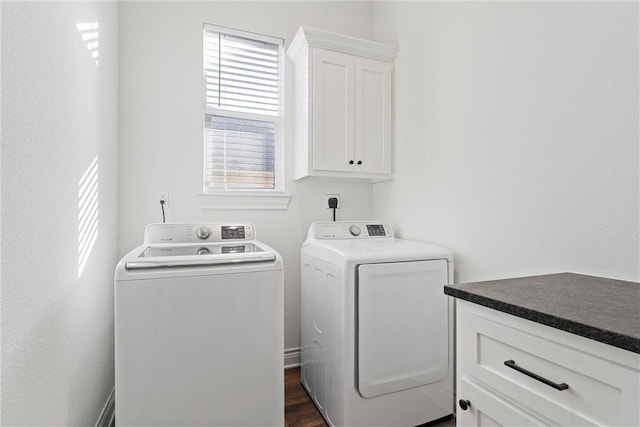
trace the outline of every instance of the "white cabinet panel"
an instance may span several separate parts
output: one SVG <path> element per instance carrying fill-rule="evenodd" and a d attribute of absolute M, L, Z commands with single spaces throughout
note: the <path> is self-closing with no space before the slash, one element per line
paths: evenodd
<path fill-rule="evenodd" d="M 391 64 L 369 59 L 356 59 L 355 64 L 355 102 L 359 107 L 355 112 L 355 148 L 354 157 L 356 165 L 356 170 L 368 173 L 391 174 L 392 170 L 392 70 Z"/>
<path fill-rule="evenodd" d="M 354 114 L 354 98 L 350 95 L 354 90 L 354 64 L 352 56 L 326 50 L 316 49 L 313 53 L 313 63 L 312 98 L 314 115 L 313 120 L 313 169 L 327 171 L 340 171 L 349 172 L 353 170 L 354 140 L 354 123 L 350 119 Z"/>
<path fill-rule="evenodd" d="M 515 406 L 508 403 L 490 392 L 475 384 L 467 378 L 462 378 L 459 383 L 458 395 L 471 404 L 463 410 L 458 403 L 456 419 L 457 426 L 537 426 L 541 426 L 546 425 L 541 420 L 537 419 Z"/>

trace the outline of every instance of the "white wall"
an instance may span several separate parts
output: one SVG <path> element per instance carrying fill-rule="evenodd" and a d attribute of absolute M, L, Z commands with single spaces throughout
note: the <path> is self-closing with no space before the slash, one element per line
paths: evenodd
<path fill-rule="evenodd" d="M 123 254 L 141 243 L 145 226 L 152 222 L 160 222 L 159 192 L 169 190 L 167 221 L 246 221 L 255 223 L 259 239 L 276 248 L 283 256 L 285 264 L 285 348 L 299 347 L 300 248 L 309 225 L 313 220 L 330 220 L 330 211 L 326 209 L 326 193 L 340 193 L 342 208 L 338 213 L 338 219 L 369 218 L 371 210 L 371 185 L 330 182 L 292 181 L 293 138 L 292 121 L 287 119 L 285 137 L 287 191 L 294 195 L 287 211 L 248 210 L 238 211 L 200 209 L 197 196 L 202 190 L 202 26 L 205 22 L 284 38 L 287 48 L 300 24 L 310 25 L 359 37 L 370 37 L 371 21 L 371 2 L 125 2 L 120 5 L 120 111 L 119 254 Z M 292 111 L 291 78 L 286 87 L 286 110 Z"/>
<path fill-rule="evenodd" d="M 113 387 L 113 274 L 117 253 L 117 166 L 118 4 L 113 2 L 36 3 L 3 1 L 1 5 L 2 33 L 2 194 L 2 425 L 49 426 L 94 425 Z M 79 271 L 79 226 L 79 182 L 97 156 L 98 234 L 81 275 Z M 99 66 L 76 25 L 99 22 Z"/>
<path fill-rule="evenodd" d="M 456 256 L 456 282 L 567 271 L 638 281 L 640 275 L 639 260 L 638 2 L 373 2 L 373 34 L 378 41 L 397 44 L 400 49 L 396 64 L 396 180 L 373 186 L 373 215 L 393 222 L 402 237 L 436 242 L 451 248 Z"/>

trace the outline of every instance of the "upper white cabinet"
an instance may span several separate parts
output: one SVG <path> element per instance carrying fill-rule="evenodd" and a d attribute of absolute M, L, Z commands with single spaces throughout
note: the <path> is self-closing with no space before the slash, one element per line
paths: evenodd
<path fill-rule="evenodd" d="M 335 178 L 364 179 L 372 181 L 390 180 L 393 176 L 393 64 L 397 51 L 394 47 L 307 27 L 300 27 L 287 52 L 293 64 L 294 90 L 295 101 L 293 108 L 295 144 L 295 156 L 294 179 L 309 176 Z"/>

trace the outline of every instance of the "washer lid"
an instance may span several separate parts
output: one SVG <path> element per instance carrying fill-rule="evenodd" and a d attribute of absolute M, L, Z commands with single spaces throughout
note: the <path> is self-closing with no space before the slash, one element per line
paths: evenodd
<path fill-rule="evenodd" d="M 131 257 L 125 262 L 125 269 L 135 269 L 169 267 L 201 266 L 240 263 L 274 261 L 276 257 L 275 251 L 263 247 L 256 242 L 235 242 L 230 244 L 186 245 L 156 245 L 146 246 L 137 256 Z"/>

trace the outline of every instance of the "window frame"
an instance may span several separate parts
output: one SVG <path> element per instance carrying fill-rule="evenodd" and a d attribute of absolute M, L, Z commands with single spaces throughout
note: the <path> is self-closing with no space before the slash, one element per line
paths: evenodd
<path fill-rule="evenodd" d="M 202 145 L 202 191 L 200 195 L 201 207 L 205 209 L 286 209 L 290 198 L 285 192 L 284 113 L 285 87 L 285 64 L 284 39 L 207 23 L 203 23 L 202 34 L 202 104 L 203 108 L 202 123 L 203 136 Z M 207 96 L 205 60 L 205 53 L 207 30 L 258 41 L 278 45 L 278 59 L 277 63 L 278 75 L 278 108 L 276 115 L 251 113 L 207 106 Z M 210 116 L 215 116 L 272 122 L 276 130 L 274 151 L 275 157 L 274 176 L 275 182 L 275 188 L 269 189 L 214 189 L 207 186 L 207 166 L 206 162 L 207 140 L 207 122 Z"/>

